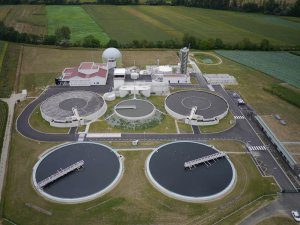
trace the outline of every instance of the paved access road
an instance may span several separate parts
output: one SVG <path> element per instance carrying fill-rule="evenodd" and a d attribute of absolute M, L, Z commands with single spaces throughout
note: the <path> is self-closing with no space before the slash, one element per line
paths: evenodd
<path fill-rule="evenodd" d="M 266 206 L 263 207 L 244 219 L 240 224 L 241 225 L 251 225 L 256 224 L 262 220 L 266 218 L 280 215 L 280 214 L 291 217 L 291 212 L 292 210 L 296 210 L 300 211 L 300 194 L 296 193 L 283 193 L 281 194 L 280 194 L 279 198 Z"/>

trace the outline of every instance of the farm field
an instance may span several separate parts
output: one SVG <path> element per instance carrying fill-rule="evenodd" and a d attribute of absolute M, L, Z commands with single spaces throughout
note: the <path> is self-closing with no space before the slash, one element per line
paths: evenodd
<path fill-rule="evenodd" d="M 68 26 L 71 30 L 71 40 L 72 42 L 80 40 L 89 35 L 92 35 L 99 40 L 102 44 L 106 44 L 109 40 L 108 36 L 83 9 L 79 6 L 46 6 L 47 13 L 48 19 L 48 34 L 54 34 L 56 28 L 60 26 Z"/>
<path fill-rule="evenodd" d="M 300 109 L 295 106 L 264 90 L 264 87 L 268 87 L 274 84 L 283 83 L 277 79 L 267 75 L 257 70 L 248 67 L 220 56 L 223 62 L 221 64 L 213 66 L 211 65 L 200 65 L 200 68 L 203 73 L 214 73 L 212 74 L 221 73 L 227 73 L 234 76 L 238 80 L 238 85 L 232 86 L 227 86 L 227 89 L 232 89 L 238 92 L 244 100 L 254 108 L 258 114 L 262 116 L 266 115 L 267 116 L 271 115 L 278 114 L 287 122 L 287 124 L 284 129 L 286 137 L 293 137 L 293 141 L 300 141 L 300 133 L 295 132 L 295 130 L 300 130 L 300 117 L 294 116 L 300 114 Z"/>
<path fill-rule="evenodd" d="M 220 38 L 225 42 L 236 43 L 244 38 L 248 38 L 254 42 L 259 42 L 263 39 L 269 39 L 273 44 L 280 45 L 300 45 L 300 40 L 297 38 L 300 34 L 300 23 L 295 22 L 278 17 L 256 14 L 225 11 L 218 10 L 218 11 L 206 9 L 182 7 L 156 6 L 107 6 L 101 5 L 91 6 L 85 5 L 83 7 L 107 34 L 112 38 L 122 43 L 126 43 L 135 40 L 144 40 L 152 41 L 172 39 L 181 40 L 184 34 L 188 33 L 202 39 L 216 38 Z"/>
<path fill-rule="evenodd" d="M 243 51 L 228 51 L 218 50 L 217 53 L 225 57 L 242 64 L 257 70 L 281 80 L 299 88 L 300 88 L 300 78 L 299 74 L 300 68 L 300 57 L 286 52 L 265 52 Z"/>
<path fill-rule="evenodd" d="M 21 5 L 17 5 L 19 6 L 1 6 L 0 9 L 0 15 L 6 12 L 6 15 L 3 17 L 5 25 L 13 27 L 18 31 L 22 33 L 23 32 L 30 33 L 38 35 L 43 35 L 47 34 L 47 16 L 45 8 L 45 6 Z M 8 11 L 6 10 L 9 9 Z M 1 20 L 1 15 L 0 18 Z"/>

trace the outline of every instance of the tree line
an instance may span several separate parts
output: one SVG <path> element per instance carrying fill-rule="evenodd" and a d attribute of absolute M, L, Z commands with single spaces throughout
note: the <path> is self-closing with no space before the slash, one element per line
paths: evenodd
<path fill-rule="evenodd" d="M 232 0 L 171 0 L 171 5 L 176 6 L 197 7 L 201 8 L 216 9 L 228 10 L 248 12 L 255 12 L 269 14 L 277 15 L 296 16 L 300 16 L 300 0 L 298 0 L 293 4 L 289 3 L 285 0 L 262 0 L 258 1 Z M 147 0 L 145 4 L 154 5 L 164 5 L 169 4 L 167 0 Z"/>
<path fill-rule="evenodd" d="M 48 35 L 40 36 L 32 34 L 18 32 L 12 27 L 8 27 L 2 22 L 0 22 L 0 39 L 7 41 L 21 43 L 49 45 L 53 45 L 65 47 L 76 47 L 99 48 L 113 47 L 120 48 L 158 48 L 177 49 L 183 46 L 189 46 L 193 49 L 206 50 L 218 49 L 237 50 L 261 50 L 265 51 L 274 50 L 299 50 L 300 47 L 281 47 L 272 45 L 267 39 L 263 39 L 260 43 L 254 43 L 247 37 L 236 43 L 224 43 L 220 38 L 204 40 L 188 34 L 185 34 L 181 41 L 174 39 L 162 41 L 156 41 L 156 42 L 145 40 L 134 40 L 128 43 L 120 43 L 116 40 L 111 39 L 108 43 L 102 43 L 92 35 L 89 35 L 82 39 L 71 43 L 70 40 L 71 36 L 71 32 L 70 28 L 66 26 L 58 27 L 55 31 L 55 35 Z"/>

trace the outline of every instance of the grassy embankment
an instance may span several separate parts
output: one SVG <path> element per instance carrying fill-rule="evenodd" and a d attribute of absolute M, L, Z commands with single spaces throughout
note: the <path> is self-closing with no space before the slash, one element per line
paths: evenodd
<path fill-rule="evenodd" d="M 0 101 L 0 155 L 1 155 L 3 143 L 3 141 L 5 133 L 6 123 L 7 125 L 8 108 L 7 103 L 6 103 L 2 101 Z"/>
<path fill-rule="evenodd" d="M 199 126 L 201 133 L 208 133 L 221 132 L 230 128 L 235 125 L 235 120 L 232 113 L 229 111 L 227 115 L 222 119 L 220 121 L 217 125 L 207 126 Z"/>
<path fill-rule="evenodd" d="M 282 83 L 278 84 L 274 84 L 269 87 L 266 87 L 263 89 L 269 92 L 294 105 L 300 108 L 300 89 L 298 88 L 296 88 L 286 83 Z"/>

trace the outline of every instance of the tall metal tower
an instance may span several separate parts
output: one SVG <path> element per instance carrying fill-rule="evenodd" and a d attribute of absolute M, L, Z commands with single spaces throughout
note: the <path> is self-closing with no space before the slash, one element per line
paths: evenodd
<path fill-rule="evenodd" d="M 182 74 L 186 74 L 187 72 L 188 56 L 189 52 L 189 48 L 185 47 L 181 49 L 180 50 L 179 54 L 180 58 L 180 71 Z"/>

